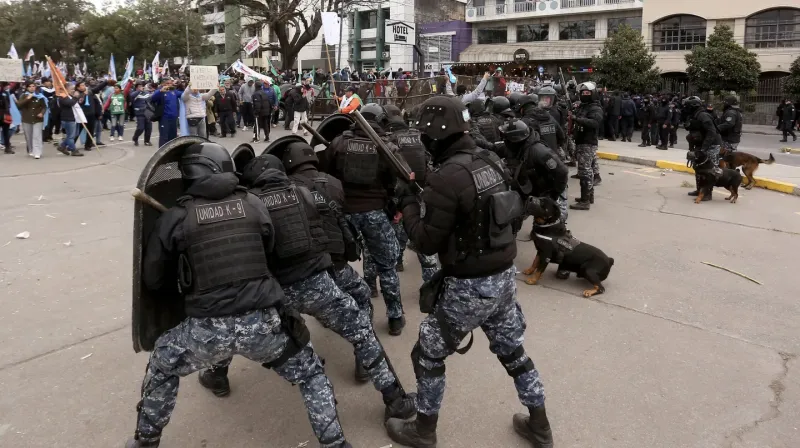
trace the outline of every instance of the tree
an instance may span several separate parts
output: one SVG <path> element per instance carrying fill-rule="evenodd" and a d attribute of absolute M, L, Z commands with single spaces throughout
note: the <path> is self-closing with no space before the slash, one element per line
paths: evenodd
<path fill-rule="evenodd" d="M 33 47 L 37 59 L 42 60 L 47 54 L 57 61 L 64 60 L 74 60 L 75 56 L 74 49 L 71 42 L 69 30 L 74 24 L 79 23 L 84 15 L 92 11 L 92 5 L 85 0 L 23 0 L 19 2 L 0 4 L 0 47 L 5 53 L 13 41 L 21 59 Z"/>
<path fill-rule="evenodd" d="M 359 4 L 369 4 L 368 0 L 324 0 L 310 2 L 306 0 L 225 0 L 223 4 L 241 7 L 241 16 L 249 20 L 251 26 L 257 27 L 268 26 L 271 31 L 275 33 L 278 43 L 272 43 L 262 44 L 261 49 L 277 51 L 281 54 L 282 63 L 284 68 L 289 68 L 293 66 L 301 49 L 307 44 L 316 38 L 322 27 L 321 13 L 328 11 L 340 12 L 352 5 Z M 212 4 L 217 0 L 200 0 L 200 4 Z"/>
<path fill-rule="evenodd" d="M 120 74 L 126 59 L 133 55 L 138 66 L 145 60 L 150 61 L 160 51 L 162 59 L 177 56 L 186 56 L 187 48 L 187 24 L 189 34 L 188 39 L 190 55 L 195 59 L 207 55 L 210 50 L 209 42 L 204 36 L 202 17 L 196 12 L 187 10 L 185 1 L 177 0 L 138 0 L 104 15 L 87 14 L 78 28 L 71 33 L 76 49 L 84 49 L 90 71 L 107 72 L 110 54 L 114 54 L 117 65 L 117 73 Z"/>
<path fill-rule="evenodd" d="M 695 46 L 690 54 L 686 54 L 687 72 L 690 80 L 699 90 L 716 92 L 725 91 L 745 92 L 757 88 L 760 71 L 760 64 L 755 53 L 749 51 L 738 44 L 734 41 L 732 30 L 726 25 L 717 25 L 713 34 L 709 37 L 705 46 Z"/>
<path fill-rule="evenodd" d="M 783 87 L 784 92 L 787 96 L 792 97 L 795 99 L 800 99 L 800 56 L 792 63 L 790 70 L 790 75 L 786 80 Z"/>
<path fill-rule="evenodd" d="M 650 52 L 639 31 L 633 29 L 626 24 L 622 24 L 615 33 L 607 38 L 599 56 L 593 57 L 592 64 L 594 71 L 593 79 L 610 89 L 634 92 L 647 92 L 657 87 L 660 79 L 659 69 L 655 65 L 655 58 Z"/>

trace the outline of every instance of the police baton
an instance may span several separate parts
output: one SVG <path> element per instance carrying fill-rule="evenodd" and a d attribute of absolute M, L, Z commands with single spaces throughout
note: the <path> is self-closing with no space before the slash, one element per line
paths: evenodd
<path fill-rule="evenodd" d="M 303 121 L 300 125 L 303 129 L 307 131 L 322 144 L 327 147 L 331 143 L 325 139 L 318 131 L 307 123 Z"/>
<path fill-rule="evenodd" d="M 416 182 L 411 169 L 405 164 L 390 150 L 385 141 L 383 141 L 374 129 L 369 124 L 363 116 L 358 110 L 353 110 L 350 115 L 354 117 L 355 122 L 367 135 L 370 139 L 377 147 L 379 152 L 391 165 L 394 172 L 406 183 L 411 187 L 413 192 L 418 195 L 422 192 L 422 187 Z"/>

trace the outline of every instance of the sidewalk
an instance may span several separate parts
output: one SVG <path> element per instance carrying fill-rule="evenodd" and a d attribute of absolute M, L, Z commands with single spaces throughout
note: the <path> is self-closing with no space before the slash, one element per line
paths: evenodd
<path fill-rule="evenodd" d="M 694 170 L 686 166 L 686 150 L 676 148 L 665 151 L 652 148 L 654 147 L 640 148 L 634 143 L 627 143 L 619 141 L 612 142 L 601 139 L 598 151 L 598 155 L 601 159 L 612 160 L 667 169 L 694 174 Z M 800 196 L 800 167 L 777 164 L 760 166 L 755 177 L 757 187 L 794 195 Z"/>
<path fill-rule="evenodd" d="M 782 136 L 782 131 L 778 130 L 772 125 L 762 125 L 746 124 L 742 124 L 742 132 L 745 133 L 765 135 L 773 135 Z"/>

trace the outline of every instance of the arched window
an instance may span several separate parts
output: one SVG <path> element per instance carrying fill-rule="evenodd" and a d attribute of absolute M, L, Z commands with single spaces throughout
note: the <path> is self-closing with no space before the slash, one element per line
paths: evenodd
<path fill-rule="evenodd" d="M 800 9 L 792 8 L 781 8 L 764 11 L 751 16 L 746 19 L 745 48 L 751 48 L 800 47 Z"/>
<path fill-rule="evenodd" d="M 690 50 L 696 45 L 704 46 L 706 39 L 706 20 L 700 17 L 689 15 L 678 15 L 669 17 L 653 23 L 653 51 L 669 51 Z"/>

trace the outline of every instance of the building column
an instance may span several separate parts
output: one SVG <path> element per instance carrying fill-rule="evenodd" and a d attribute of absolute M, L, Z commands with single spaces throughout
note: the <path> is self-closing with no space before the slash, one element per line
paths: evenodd
<path fill-rule="evenodd" d="M 507 43 L 516 43 L 517 41 L 517 27 L 516 23 L 512 23 L 507 26 Z"/>
<path fill-rule="evenodd" d="M 559 24 L 559 18 L 552 18 L 549 23 L 549 41 L 555 41 L 560 40 L 559 35 L 560 31 Z"/>

